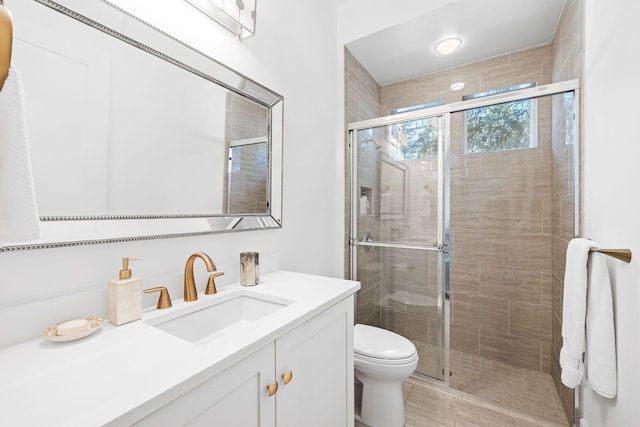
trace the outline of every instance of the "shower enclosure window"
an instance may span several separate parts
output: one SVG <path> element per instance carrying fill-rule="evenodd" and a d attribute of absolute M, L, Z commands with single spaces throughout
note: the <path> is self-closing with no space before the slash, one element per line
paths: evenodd
<path fill-rule="evenodd" d="M 440 131 L 437 118 L 430 118 L 426 119 L 413 120 L 408 122 L 400 123 L 394 126 L 390 126 L 392 134 L 390 142 L 393 146 L 393 153 L 392 158 L 395 160 L 404 160 L 430 158 L 437 156 L 438 142 Z"/>
<path fill-rule="evenodd" d="M 573 144 L 574 136 L 574 130 L 575 114 L 573 114 L 575 110 L 575 97 L 573 93 L 565 93 L 563 97 L 563 101 L 564 107 L 563 112 L 568 113 L 564 115 L 564 126 L 565 134 L 564 136 L 565 144 Z"/>
<path fill-rule="evenodd" d="M 535 130 L 537 125 L 536 114 L 536 100 L 523 100 L 491 106 L 472 109 L 465 112 L 464 124 L 465 128 L 464 134 L 464 153 L 480 153 L 533 148 L 537 147 L 537 139 Z"/>
<path fill-rule="evenodd" d="M 463 149 L 465 153 L 480 153 L 532 148 L 537 147 L 537 99 L 524 99 L 471 109 L 464 112 L 463 125 Z M 462 100 L 476 99 L 487 96 L 535 86 L 534 82 L 530 83 L 466 96 Z"/>
<path fill-rule="evenodd" d="M 439 100 L 441 101 L 436 101 L 423 104 L 406 107 L 399 108 L 390 110 L 389 115 L 397 114 L 412 111 L 429 108 L 437 106 L 444 105 L 445 101 L 443 100 Z"/>

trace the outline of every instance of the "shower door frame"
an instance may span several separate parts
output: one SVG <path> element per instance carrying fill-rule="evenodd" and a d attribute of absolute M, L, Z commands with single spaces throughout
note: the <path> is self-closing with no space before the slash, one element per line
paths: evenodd
<path fill-rule="evenodd" d="M 411 249 L 433 250 L 439 252 L 438 275 L 438 314 L 441 327 L 438 336 L 439 365 L 442 369 L 442 378 L 425 378 L 443 382 L 449 387 L 449 375 L 445 375 L 449 370 L 450 311 L 449 300 L 449 264 L 448 260 L 449 236 L 449 181 L 450 117 L 451 113 L 462 112 L 466 110 L 526 99 L 535 99 L 570 92 L 574 92 L 574 145 L 573 149 L 574 199 L 574 238 L 580 235 L 580 146 L 579 121 L 580 99 L 579 93 L 580 83 L 579 79 L 560 82 L 447 104 L 355 122 L 348 124 L 349 138 L 349 175 L 350 179 L 349 192 L 349 228 L 350 280 L 358 280 L 357 261 L 357 251 L 359 246 L 372 246 Z M 443 116 L 445 139 L 439 138 L 438 152 L 439 156 L 438 167 L 440 173 L 438 183 L 438 235 L 436 245 L 397 244 L 385 242 L 373 242 L 358 238 L 357 229 L 358 214 L 357 167 L 357 131 L 396 124 L 412 120 L 422 119 Z M 574 396 L 575 420 L 579 420 L 582 406 L 582 398 L 580 390 L 576 389 Z"/>
<path fill-rule="evenodd" d="M 450 139 L 449 127 L 450 112 L 436 112 L 429 114 L 424 113 L 433 111 L 432 107 L 414 111 L 423 113 L 416 117 L 404 113 L 361 122 L 354 123 L 349 125 L 350 179 L 350 231 L 349 235 L 350 257 L 350 276 L 351 280 L 357 280 L 357 252 L 358 246 L 429 251 L 437 252 L 437 291 L 438 337 L 437 341 L 438 353 L 437 380 L 448 382 L 448 356 L 440 351 L 448 347 L 448 334 L 444 332 L 449 328 L 442 322 L 446 320 L 444 305 L 449 303 L 445 296 L 445 283 L 448 283 L 448 201 L 449 154 Z M 358 184 L 357 179 L 357 134 L 359 130 L 390 125 L 417 119 L 429 119 L 434 118 L 439 118 L 438 155 L 437 167 L 438 171 L 437 198 L 438 211 L 436 238 L 436 244 L 419 244 L 384 242 L 378 242 L 357 238 L 358 220 L 357 210 L 359 193 L 357 189 Z M 372 122 L 379 124 L 372 126 L 366 124 Z M 434 378 L 426 375 L 420 375 L 426 378 Z M 358 317 L 356 309 L 355 316 L 356 322 Z M 442 280 L 447 277 L 446 281 Z"/>

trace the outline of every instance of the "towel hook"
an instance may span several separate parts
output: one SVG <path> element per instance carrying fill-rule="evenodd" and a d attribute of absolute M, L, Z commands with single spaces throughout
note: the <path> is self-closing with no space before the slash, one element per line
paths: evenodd
<path fill-rule="evenodd" d="M 1 90 L 8 75 L 10 65 L 11 65 L 12 46 L 13 36 L 13 27 L 11 14 L 6 7 L 0 4 L 0 90 Z"/>

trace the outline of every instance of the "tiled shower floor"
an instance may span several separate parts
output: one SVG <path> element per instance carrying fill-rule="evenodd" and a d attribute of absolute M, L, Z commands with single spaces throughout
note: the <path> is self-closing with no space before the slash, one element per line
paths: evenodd
<path fill-rule="evenodd" d="M 450 356 L 450 387 L 455 389 L 510 408 L 568 425 L 567 419 L 553 381 L 549 374 L 513 366 L 509 364 L 483 358 L 452 350 Z"/>

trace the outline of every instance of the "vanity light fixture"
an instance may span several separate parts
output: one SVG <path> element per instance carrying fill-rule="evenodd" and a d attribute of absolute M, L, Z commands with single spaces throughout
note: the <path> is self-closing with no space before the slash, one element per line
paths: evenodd
<path fill-rule="evenodd" d="M 453 91 L 458 91 L 463 89 L 465 85 L 465 83 L 461 81 L 457 82 L 455 82 L 450 85 L 450 89 Z"/>
<path fill-rule="evenodd" d="M 255 34 L 256 14 L 256 8 L 257 0 L 185 0 L 189 3 L 236 35 L 242 40 Z"/>
<path fill-rule="evenodd" d="M 441 40 L 436 44 L 434 48 L 436 52 L 443 55 L 447 55 L 452 53 L 458 49 L 462 44 L 462 39 L 455 37 L 450 37 Z"/>

